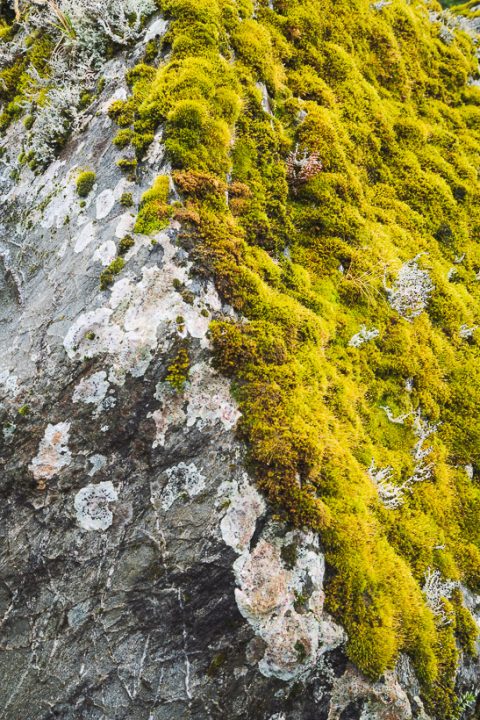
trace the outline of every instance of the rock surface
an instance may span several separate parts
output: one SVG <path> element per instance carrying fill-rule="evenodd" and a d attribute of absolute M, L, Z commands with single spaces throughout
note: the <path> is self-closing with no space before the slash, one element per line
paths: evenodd
<path fill-rule="evenodd" d="M 134 217 L 118 203 L 123 192 L 132 192 L 136 201 L 163 167 L 160 139 L 136 186 L 128 182 L 116 166 L 118 154 L 111 142 L 115 129 L 106 113 L 110 100 L 125 93 L 125 58 L 112 60 L 105 70 L 106 86 L 78 132 L 44 174 L 35 175 L 25 167 L 17 180 L 10 176 L 22 124 L 9 128 L 0 180 L 0 402 L 2 426 L 0 534 L 2 550 L 0 584 L 1 649 L 0 660 L 2 718 L 166 720 L 224 718 L 275 720 L 346 720 L 425 718 L 414 678 L 401 667 L 376 684 L 370 683 L 345 661 L 345 634 L 323 610 L 325 561 L 316 537 L 277 524 L 248 476 L 234 428 L 239 416 L 227 384 L 211 367 L 207 326 L 212 318 L 227 313 L 212 285 L 193 276 L 188 256 L 178 242 L 179 227 L 174 224 L 152 239 L 136 235 L 123 271 L 108 291 L 99 290 L 99 274 L 115 255 L 118 240 L 132 230 Z M 184 391 L 174 391 L 164 380 L 183 340 L 188 339 L 192 365 Z M 96 183 L 83 208 L 75 191 L 75 175 L 85 167 L 95 168 Z M 466 668 L 466 687 L 475 667 Z"/>

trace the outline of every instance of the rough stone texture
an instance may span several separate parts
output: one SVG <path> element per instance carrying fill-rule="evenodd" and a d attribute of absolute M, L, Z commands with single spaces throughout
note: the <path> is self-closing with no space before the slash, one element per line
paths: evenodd
<path fill-rule="evenodd" d="M 126 258 L 126 266 L 110 290 L 99 291 L 99 274 L 115 255 L 117 241 L 132 230 L 134 217 L 118 204 L 123 192 L 132 192 L 136 201 L 164 166 L 161 134 L 152 146 L 136 185 L 125 180 L 115 163 L 119 156 L 111 142 L 115 129 L 106 114 L 110 99 L 125 97 L 125 58 L 116 58 L 105 67 L 106 88 L 56 162 L 36 177 L 26 168 L 14 180 L 10 174 L 24 128 L 20 123 L 9 130 L 0 172 L 0 408 L 1 432 L 0 577 L 0 705 L 5 719 L 161 720 L 223 718 L 274 720 L 317 720 L 424 717 L 415 680 L 398 670 L 372 686 L 345 662 L 343 631 L 323 612 L 324 561 L 317 538 L 276 524 L 244 469 L 243 450 L 234 435 L 238 414 L 226 381 L 211 368 L 207 331 L 211 318 L 227 312 L 211 284 L 194 276 L 175 223 L 152 240 L 138 235 Z M 167 371 L 183 341 L 188 341 L 192 364 L 185 392 L 176 392 L 164 382 Z M 96 184 L 82 209 L 75 191 L 76 174 L 85 167 L 96 170 Z"/>

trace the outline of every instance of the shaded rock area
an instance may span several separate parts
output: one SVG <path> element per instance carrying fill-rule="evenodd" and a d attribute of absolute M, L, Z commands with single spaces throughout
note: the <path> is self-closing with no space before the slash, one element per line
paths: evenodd
<path fill-rule="evenodd" d="M 125 178 L 116 163 L 118 152 L 111 143 L 115 130 L 106 113 L 110 99 L 126 92 L 124 59 L 115 59 L 105 68 L 105 89 L 59 157 L 43 174 L 35 175 L 25 167 L 18 178 L 11 174 L 22 126 L 15 123 L 9 130 L 0 178 L 0 376 L 1 426 L 0 705 L 5 719 L 165 720 L 227 718 L 270 720 L 336 720 L 425 718 L 412 673 L 391 673 L 373 686 L 346 662 L 344 632 L 323 610 L 324 559 L 317 538 L 276 523 L 245 470 L 243 449 L 234 435 L 239 416 L 227 382 L 212 369 L 208 337 L 209 320 L 229 314 L 210 282 L 195 276 L 176 223 L 152 238 L 136 235 L 122 271 L 108 290 L 100 291 L 99 275 L 115 255 L 119 240 L 133 231 L 134 216 L 118 202 L 125 191 L 133 194 L 136 203 L 159 171 L 167 172 L 160 141 L 153 145 L 136 185 Z M 174 389 L 165 379 L 180 349 L 187 346 L 191 363 L 184 389 Z M 83 207 L 75 191 L 76 175 L 86 167 L 96 171 L 96 184 Z"/>

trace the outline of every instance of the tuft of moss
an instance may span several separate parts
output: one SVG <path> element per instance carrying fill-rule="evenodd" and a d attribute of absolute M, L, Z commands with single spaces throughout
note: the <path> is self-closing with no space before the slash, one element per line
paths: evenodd
<path fill-rule="evenodd" d="M 190 366 L 190 360 L 187 348 L 182 346 L 178 351 L 172 363 L 168 366 L 166 380 L 177 392 L 181 392 L 183 389 L 187 380 Z"/>
<path fill-rule="evenodd" d="M 80 173 L 76 181 L 76 186 L 77 194 L 82 198 L 86 198 L 92 190 L 96 180 L 96 174 L 92 171 L 85 171 Z"/>
<path fill-rule="evenodd" d="M 118 167 L 127 172 L 134 174 L 137 166 L 138 162 L 135 158 L 129 158 L 125 157 L 120 159 L 116 163 Z"/>
<path fill-rule="evenodd" d="M 107 289 L 115 280 L 115 276 L 121 272 L 125 265 L 125 261 L 123 257 L 117 257 L 105 268 L 100 275 L 100 288 L 102 291 Z"/>
<path fill-rule="evenodd" d="M 120 204 L 124 207 L 131 207 L 134 205 L 133 196 L 131 192 L 125 192 L 121 195 L 120 200 Z"/>
<path fill-rule="evenodd" d="M 122 257 L 127 254 L 130 249 L 134 246 L 135 242 L 133 238 L 129 235 L 125 235 L 120 241 L 118 248 L 118 256 Z"/>
<path fill-rule="evenodd" d="M 151 189 L 145 192 L 142 196 L 140 203 L 140 208 L 135 225 L 134 229 L 136 233 L 149 234 L 160 230 L 168 225 L 172 212 L 172 208 L 168 205 L 169 187 L 169 177 L 166 175 L 160 175 L 155 180 Z"/>

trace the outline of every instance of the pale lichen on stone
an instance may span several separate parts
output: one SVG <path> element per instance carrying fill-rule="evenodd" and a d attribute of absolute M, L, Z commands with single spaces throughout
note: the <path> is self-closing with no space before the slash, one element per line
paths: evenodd
<path fill-rule="evenodd" d="M 209 302 L 215 302 L 211 290 L 207 290 L 204 299 L 201 294 L 193 305 L 185 301 L 181 294 L 173 289 L 174 281 L 189 286 L 188 267 L 179 266 L 174 259 L 176 250 L 167 235 L 162 232 L 157 241 L 164 251 L 162 267 L 144 266 L 141 271 L 141 278 L 137 281 L 129 275 L 122 276 L 112 287 L 111 293 L 102 306 L 79 315 L 65 335 L 64 347 L 71 359 L 93 358 L 99 356 L 105 356 L 110 364 L 109 381 L 122 386 L 128 373 L 135 377 L 143 376 L 150 364 L 154 353 L 157 349 L 167 350 L 177 336 L 198 339 L 202 347 L 208 347 L 207 334 L 210 318 L 201 313 Z M 234 412 L 226 400 L 222 400 L 220 408 L 215 411 L 227 422 Z M 213 412 L 213 404 L 218 400 L 209 398 L 210 411 L 199 411 L 196 417 Z M 229 385 L 219 380 L 217 384 L 222 390 Z M 177 321 L 179 316 L 183 319 L 180 327 Z"/>
<path fill-rule="evenodd" d="M 240 482 L 233 480 L 223 482 L 218 491 L 219 499 L 216 504 L 228 505 L 220 524 L 223 541 L 238 553 L 242 553 L 248 548 L 256 527 L 257 521 L 266 511 L 266 505 L 261 495 L 249 481 L 245 472 Z"/>
<path fill-rule="evenodd" d="M 164 511 L 169 510 L 178 499 L 188 497 L 190 500 L 200 494 L 206 488 L 206 477 L 202 474 L 194 463 L 187 465 L 184 461 L 177 465 L 167 469 L 165 473 L 168 479 L 166 486 L 161 491 L 157 499 L 151 500 L 155 504 L 159 504 Z"/>
<path fill-rule="evenodd" d="M 17 393 L 19 388 L 18 383 L 18 378 L 10 370 L 6 369 L 1 371 L 0 372 L 0 397 L 5 396 L 12 396 L 14 397 Z"/>
<path fill-rule="evenodd" d="M 167 430 L 176 425 L 182 425 L 185 421 L 186 415 L 182 407 L 186 400 L 180 395 L 173 393 L 162 395 L 157 392 L 156 397 L 163 404 L 160 408 L 146 415 L 154 421 L 156 432 L 153 444 L 153 448 L 161 447 L 165 446 Z"/>
<path fill-rule="evenodd" d="M 309 674 L 321 655 L 345 642 L 345 632 L 323 611 L 324 597 L 323 585 L 325 562 L 315 534 L 295 531 L 284 534 L 275 523 L 267 523 L 254 548 L 249 548 L 260 518 L 265 512 L 267 506 L 244 472 L 240 482 L 233 480 L 223 482 L 218 491 L 217 507 L 223 514 L 219 525 L 224 542 L 240 554 L 234 565 L 236 584 L 235 597 L 239 610 L 266 646 L 258 664 L 260 672 L 265 676 L 290 681 Z"/>
<path fill-rule="evenodd" d="M 115 194 L 113 190 L 107 188 L 100 193 L 96 199 L 96 219 L 101 220 L 105 218 L 109 215 L 112 210 L 114 206 L 116 201 Z"/>
<path fill-rule="evenodd" d="M 115 258 L 117 254 L 117 248 L 115 244 L 112 240 L 107 240 L 99 247 L 98 247 L 93 256 L 93 261 L 98 261 L 104 266 L 108 266 Z"/>
<path fill-rule="evenodd" d="M 191 368 L 189 384 L 190 388 L 187 409 L 187 426 L 190 427 L 196 424 L 200 428 L 213 424 L 219 420 L 226 430 L 231 430 L 236 424 L 241 415 L 239 411 L 231 397 L 229 383 L 223 378 L 212 370 L 207 364 L 202 362 L 195 365 Z"/>
<path fill-rule="evenodd" d="M 362 325 L 360 329 L 356 334 L 352 336 L 348 344 L 350 348 L 351 347 L 359 348 L 362 345 L 374 339 L 379 336 L 379 330 L 374 328 L 372 330 L 368 330 L 366 325 Z"/>
<path fill-rule="evenodd" d="M 111 384 L 107 381 L 107 373 L 104 371 L 98 371 L 80 381 L 74 391 L 72 399 L 74 403 L 80 402 L 86 404 L 90 404 L 94 405 L 97 412 L 101 409 L 102 403 L 105 399 Z"/>
<path fill-rule="evenodd" d="M 113 521 L 113 514 L 108 505 L 114 502 L 118 499 L 118 495 L 111 481 L 106 481 L 96 484 L 90 484 L 79 491 L 75 496 L 74 503 L 78 523 L 84 530 L 98 530 L 102 531 L 108 529 L 111 525 Z"/>
<path fill-rule="evenodd" d="M 413 716 L 411 706 L 407 694 L 400 683 L 396 672 L 387 671 L 379 681 L 371 683 L 353 666 L 349 666 L 343 676 L 335 680 L 332 695 L 328 720 L 340 720 L 346 716 L 348 708 L 357 706 L 362 708 L 359 720 L 411 720 Z M 419 709 L 418 720 L 428 720 L 428 716 L 423 713 L 423 707 L 419 699 Z"/>
<path fill-rule="evenodd" d="M 46 428 L 43 439 L 41 440 L 37 454 L 30 463 L 29 468 L 36 480 L 41 482 L 51 478 L 60 473 L 62 469 L 66 467 L 70 464 L 72 457 L 71 453 L 68 447 L 70 423 L 63 422 L 54 425 L 50 424 Z"/>
<path fill-rule="evenodd" d="M 84 251 L 96 237 L 96 233 L 92 220 L 84 225 L 77 237 L 75 242 L 74 251 L 76 253 L 80 253 Z"/>

